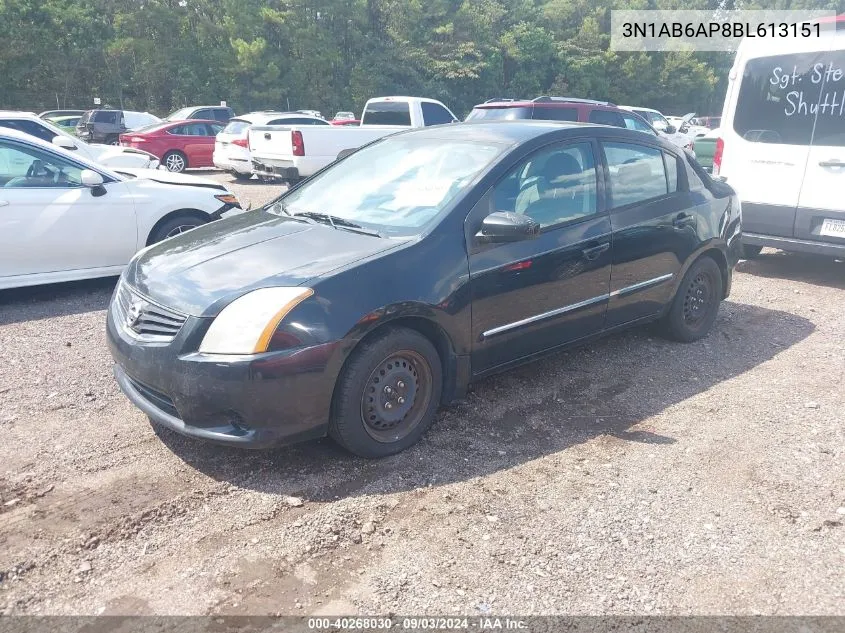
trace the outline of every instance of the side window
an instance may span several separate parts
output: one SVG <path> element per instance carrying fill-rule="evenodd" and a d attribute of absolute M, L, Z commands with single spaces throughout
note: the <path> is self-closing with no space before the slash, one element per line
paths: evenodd
<path fill-rule="evenodd" d="M 187 118 L 196 119 L 209 119 L 213 118 L 212 115 L 212 111 L 209 109 L 202 109 L 195 112 Z"/>
<path fill-rule="evenodd" d="M 10 120 L 0 120 L 0 127 L 4 127 L 14 129 L 24 133 L 29 134 L 47 142 L 51 142 L 56 135 L 53 131 L 33 121 L 21 119 L 12 119 Z"/>
<path fill-rule="evenodd" d="M 606 110 L 593 109 L 589 115 L 589 122 L 605 125 L 609 125 L 619 127 L 626 127 L 621 115 L 617 112 Z"/>
<path fill-rule="evenodd" d="M 204 136 L 208 135 L 206 124 L 202 123 L 194 123 L 183 126 L 183 130 L 182 134 L 190 136 Z"/>
<path fill-rule="evenodd" d="M 81 186 L 81 174 L 82 168 L 62 157 L 32 146 L 5 141 L 0 141 L 0 186 L 7 188 L 68 188 Z"/>
<path fill-rule="evenodd" d="M 168 134 L 175 135 L 184 135 L 186 126 L 183 126 L 179 125 L 181 126 L 177 126 L 170 128 L 167 132 Z"/>
<path fill-rule="evenodd" d="M 668 193 L 667 177 L 661 150 L 636 144 L 610 142 L 602 144 L 609 171 L 610 196 L 612 208 L 633 204 L 660 197 Z"/>
<path fill-rule="evenodd" d="M 568 121 L 578 121 L 578 112 L 577 108 L 567 107 L 551 107 L 547 108 L 541 107 L 534 107 L 533 119 Z"/>
<path fill-rule="evenodd" d="M 516 166 L 495 188 L 496 211 L 507 211 L 528 215 L 544 228 L 593 215 L 597 212 L 597 178 L 592 147 L 588 142 L 558 146 L 538 152 Z"/>
<path fill-rule="evenodd" d="M 214 109 L 212 118 L 217 121 L 226 122 L 233 116 L 228 109 L 223 108 Z"/>
<path fill-rule="evenodd" d="M 443 107 L 436 103 L 422 102 L 421 105 L 425 127 L 426 126 L 445 124 L 451 123 L 455 120 L 450 113 Z"/>
<path fill-rule="evenodd" d="M 672 193 L 677 191 L 679 187 L 678 178 L 678 159 L 670 153 L 664 151 L 663 155 L 667 179 L 668 189 L 668 193 Z"/>
<path fill-rule="evenodd" d="M 655 131 L 639 117 L 634 115 L 622 115 L 625 126 L 628 129 L 645 132 L 653 136 L 655 135 Z"/>
<path fill-rule="evenodd" d="M 670 126 L 668 120 L 664 117 L 656 113 L 652 113 L 652 117 L 653 125 L 657 130 L 664 131 Z"/>

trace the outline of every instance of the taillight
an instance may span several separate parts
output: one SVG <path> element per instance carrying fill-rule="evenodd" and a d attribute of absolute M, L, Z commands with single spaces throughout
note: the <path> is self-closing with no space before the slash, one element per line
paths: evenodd
<path fill-rule="evenodd" d="M 723 158 L 724 146 L 724 141 L 720 136 L 716 141 L 716 145 L 714 154 L 713 159 L 713 163 L 712 176 L 718 176 L 720 172 L 721 163 Z"/>
<path fill-rule="evenodd" d="M 293 154 L 295 156 L 305 156 L 305 150 L 304 143 L 301 131 L 293 130 L 291 133 L 291 138 Z"/>
<path fill-rule="evenodd" d="M 240 147 L 249 149 L 249 145 L 248 138 L 249 137 L 242 139 L 236 139 L 232 141 L 232 144 Z"/>

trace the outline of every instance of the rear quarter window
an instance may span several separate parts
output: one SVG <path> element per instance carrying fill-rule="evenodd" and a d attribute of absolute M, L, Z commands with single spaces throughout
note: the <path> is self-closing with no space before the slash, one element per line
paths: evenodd
<path fill-rule="evenodd" d="M 578 121 L 578 109 L 574 107 L 535 107 L 533 114 L 534 120 L 547 120 L 568 121 L 573 122 Z"/>
<path fill-rule="evenodd" d="M 592 123 L 626 128 L 623 118 L 619 113 L 614 111 L 594 109 L 590 112 L 588 120 Z"/>

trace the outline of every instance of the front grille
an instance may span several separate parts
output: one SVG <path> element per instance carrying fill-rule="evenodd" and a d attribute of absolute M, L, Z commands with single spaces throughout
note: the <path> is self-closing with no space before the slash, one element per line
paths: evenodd
<path fill-rule="evenodd" d="M 142 341 L 155 342 L 170 342 L 179 332 L 187 317 L 180 313 L 154 303 L 133 290 L 125 283 L 121 282 L 118 288 L 114 303 L 115 317 L 116 321 L 129 335 Z"/>
<path fill-rule="evenodd" d="M 141 395 L 155 407 L 175 417 L 180 418 L 179 414 L 172 400 L 165 394 L 145 385 L 130 377 L 129 381 Z"/>

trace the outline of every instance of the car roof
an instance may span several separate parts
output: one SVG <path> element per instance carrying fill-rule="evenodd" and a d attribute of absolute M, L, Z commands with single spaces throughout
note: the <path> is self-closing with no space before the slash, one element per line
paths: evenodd
<path fill-rule="evenodd" d="M 504 99 L 502 98 L 490 99 L 481 104 L 477 104 L 474 108 L 496 108 L 519 107 L 560 107 L 587 106 L 605 108 L 616 108 L 615 104 L 607 101 L 570 97 L 559 97 L 541 96 L 533 99 Z"/>
<path fill-rule="evenodd" d="M 613 126 L 590 123 L 537 120 L 501 121 L 487 121 L 481 120 L 418 128 L 393 135 L 389 138 L 410 134 L 418 138 L 444 138 L 445 134 L 449 140 L 477 141 L 510 144 L 519 144 L 549 134 L 570 130 L 573 134 L 564 134 L 561 136 L 574 136 L 578 133 L 598 132 L 603 135 L 611 135 L 634 140 L 642 140 L 644 132 Z M 649 135 L 646 137 L 656 141 L 666 147 L 675 148 L 672 144 L 661 137 Z"/>
<path fill-rule="evenodd" d="M 10 128 L 0 127 L 0 138 L 7 138 L 28 143 L 39 148 L 48 150 L 61 155 L 75 162 L 83 164 L 89 169 L 108 174 L 110 177 L 119 178 L 111 169 L 107 167 L 90 160 L 77 152 L 71 152 L 52 143 L 44 141 L 34 136 Z"/>
<path fill-rule="evenodd" d="M 294 117 L 299 118 L 305 117 L 315 119 L 319 119 L 319 117 L 315 117 L 311 115 L 300 112 L 261 111 L 236 116 L 229 121 L 244 121 L 253 124 L 264 124 L 271 120 L 281 118 L 290 118 Z"/>
<path fill-rule="evenodd" d="M 0 115 L 4 118 L 29 118 L 40 119 L 34 112 L 18 111 L 8 111 L 0 110 Z"/>

